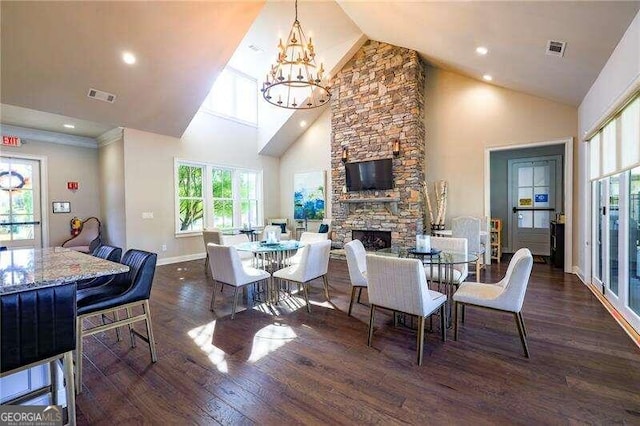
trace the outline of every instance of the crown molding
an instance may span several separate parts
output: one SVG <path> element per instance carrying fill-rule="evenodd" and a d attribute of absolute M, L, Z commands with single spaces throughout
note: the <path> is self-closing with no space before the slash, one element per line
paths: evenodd
<path fill-rule="evenodd" d="M 96 138 L 99 147 L 101 148 L 123 139 L 124 128 L 120 127 L 117 127 L 108 131 L 107 131 Z"/>
<path fill-rule="evenodd" d="M 23 127 L 2 124 L 2 135 L 6 135 L 17 136 L 26 141 L 32 141 L 52 143 L 97 149 L 98 148 L 98 144 L 96 140 L 92 138 L 72 135 Z"/>

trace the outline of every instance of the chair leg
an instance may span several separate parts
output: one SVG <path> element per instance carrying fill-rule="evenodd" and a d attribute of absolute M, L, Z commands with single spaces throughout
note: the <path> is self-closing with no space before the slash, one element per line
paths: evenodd
<path fill-rule="evenodd" d="M 521 312 L 518 313 L 520 321 L 520 322 L 522 325 L 524 336 L 527 337 L 528 335 L 527 330 L 525 326 L 524 320 Z"/>
<path fill-rule="evenodd" d="M 360 287 L 358 293 L 357 303 L 361 304 L 361 301 L 362 287 Z"/>
<path fill-rule="evenodd" d="M 466 305 L 462 304 L 461 307 L 461 321 L 464 325 L 465 322 L 466 312 Z"/>
<path fill-rule="evenodd" d="M 63 369 L 64 373 L 65 389 L 67 404 L 68 424 L 71 426 L 76 426 L 76 411 L 74 382 L 73 371 L 73 357 L 72 352 L 66 352 L 63 357 Z"/>
<path fill-rule="evenodd" d="M 58 379 L 57 360 L 49 362 L 49 368 L 51 388 L 51 405 L 58 405 Z"/>
<path fill-rule="evenodd" d="M 327 274 L 323 275 L 323 283 L 325 295 L 326 300 L 328 301 L 330 300 L 329 293 L 329 287 L 328 280 L 326 275 Z"/>
<path fill-rule="evenodd" d="M 210 307 L 210 311 L 214 311 L 215 297 L 216 291 L 215 286 L 217 282 L 217 281 L 214 280 L 213 282 L 212 299 L 211 297 Z M 222 282 L 221 285 L 222 286 L 223 286 Z"/>
<path fill-rule="evenodd" d="M 116 327 L 115 330 L 117 341 L 119 342 L 121 341 L 120 328 L 121 327 Z M 119 321 L 119 314 L 117 309 L 115 310 L 114 311 L 114 321 Z"/>
<path fill-rule="evenodd" d="M 131 348 L 136 348 L 135 335 L 133 332 L 133 324 L 128 324 L 129 334 L 130 334 Z M 132 310 L 129 306 L 126 309 L 127 314 L 127 318 L 131 318 L 132 316 Z"/>
<path fill-rule="evenodd" d="M 306 283 L 302 283 L 303 293 L 304 291 L 304 296 L 307 307 L 308 314 L 309 313 L 311 313 L 311 309 L 309 300 L 308 291 L 308 284 Z"/>
<path fill-rule="evenodd" d="M 374 321 L 375 305 L 371 303 L 370 304 L 370 313 L 369 326 L 368 337 L 368 341 L 367 346 L 372 346 L 373 329 Z"/>
<path fill-rule="evenodd" d="M 145 319 L 145 323 L 147 330 L 147 334 L 148 338 L 152 362 L 157 362 L 157 358 L 156 345 L 152 327 L 151 317 L 150 313 L 149 300 L 145 300 L 143 305 L 144 311 L 146 317 Z"/>
<path fill-rule="evenodd" d="M 82 332 L 82 321 L 81 317 L 77 317 L 76 322 L 76 337 L 75 370 L 75 390 L 76 394 L 80 394 L 82 391 L 82 341 L 83 337 Z"/>
<path fill-rule="evenodd" d="M 529 358 L 530 356 L 527 343 L 526 338 L 524 331 L 524 326 L 522 321 L 521 323 L 521 317 L 518 313 L 514 313 L 514 316 L 517 324 L 520 337 L 524 351 L 525 357 Z"/>
<path fill-rule="evenodd" d="M 458 321 L 458 314 L 459 304 L 458 302 L 454 302 L 454 340 L 457 341 L 458 339 L 458 330 L 459 326 Z"/>
<path fill-rule="evenodd" d="M 476 282 L 479 283 L 480 281 L 480 272 L 481 268 L 480 257 L 478 257 L 478 259 L 476 261 Z"/>
<path fill-rule="evenodd" d="M 204 269 L 205 267 L 205 276 L 207 276 L 207 278 L 210 274 L 209 267 L 209 259 L 208 252 L 205 259 Z"/>
<path fill-rule="evenodd" d="M 420 367 L 423 361 L 424 337 L 424 332 L 425 318 L 421 316 L 418 317 L 417 344 L 417 362 Z"/>
<path fill-rule="evenodd" d="M 357 289 L 356 287 L 352 287 L 350 302 L 348 312 L 348 316 L 351 316 L 352 308 L 354 300 L 355 294 L 355 293 Z"/>
<path fill-rule="evenodd" d="M 447 319 L 445 314 L 446 310 L 446 302 L 441 306 L 440 311 L 440 317 L 441 337 L 443 342 L 446 342 L 446 334 L 447 330 L 446 329 Z"/>
<path fill-rule="evenodd" d="M 235 287 L 233 298 L 234 299 L 233 303 L 231 319 L 234 319 L 236 310 L 237 308 L 238 296 L 239 292 L 238 291 L 238 287 Z"/>

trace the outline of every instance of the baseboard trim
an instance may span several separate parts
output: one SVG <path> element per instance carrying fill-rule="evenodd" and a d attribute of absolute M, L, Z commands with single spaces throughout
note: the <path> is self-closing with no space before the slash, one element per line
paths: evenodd
<path fill-rule="evenodd" d="M 157 265 L 159 266 L 177 263 L 202 259 L 206 258 L 206 254 L 203 252 L 194 254 L 179 256 L 172 257 L 162 258 L 157 261 Z"/>
<path fill-rule="evenodd" d="M 586 285 L 595 296 L 599 300 L 614 319 L 621 327 L 627 334 L 636 345 L 640 349 L 640 335 L 624 318 L 618 311 L 602 293 L 602 290 L 593 284 L 585 283 Z"/>
<path fill-rule="evenodd" d="M 587 285 L 586 279 L 584 274 L 581 269 L 577 266 L 574 265 L 572 269 L 573 274 L 575 274 L 583 283 L 583 284 Z"/>

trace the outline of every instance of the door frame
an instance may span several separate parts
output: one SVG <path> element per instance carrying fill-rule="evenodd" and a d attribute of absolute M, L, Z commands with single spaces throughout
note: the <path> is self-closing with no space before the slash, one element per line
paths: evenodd
<path fill-rule="evenodd" d="M 550 155 L 546 156 L 527 157 L 523 158 L 511 159 L 507 160 L 508 167 L 508 192 L 509 208 L 513 207 L 516 200 L 513 197 L 513 189 L 509 184 L 512 183 L 513 176 L 512 175 L 512 168 L 514 164 L 521 162 L 553 161 L 558 161 L 562 162 L 563 160 L 561 155 Z M 508 244 L 509 250 L 513 250 L 514 244 L 513 240 L 514 236 L 513 229 L 512 230 L 514 218 L 512 214 L 510 214 L 507 223 L 509 235 Z M 557 179 L 558 171 L 563 174 L 563 167 L 557 163 L 554 172 Z M 557 192 L 559 188 L 563 192 L 563 187 L 556 182 L 554 189 L 555 195 L 557 198 Z M 556 208 L 563 204 L 561 203 L 556 205 Z M 565 197 L 561 197 L 563 201 Z M 563 180 L 564 176 L 562 176 Z"/>
<path fill-rule="evenodd" d="M 563 208 L 565 216 L 565 236 L 564 273 L 574 273 L 573 262 L 573 232 L 572 228 L 573 224 L 573 147 L 574 137 L 568 137 L 560 139 L 527 143 L 486 147 L 484 151 L 484 215 L 489 218 L 491 213 L 490 192 L 491 183 L 490 174 L 490 156 L 491 152 L 528 148 L 552 145 L 564 145 L 563 186 Z M 485 262 L 490 263 L 490 255 L 488 260 L 485 256 Z"/>
<path fill-rule="evenodd" d="M 40 165 L 40 200 L 41 216 L 42 248 L 49 247 L 49 219 L 48 184 L 47 156 L 43 156 L 17 153 L 7 153 L 3 152 L 2 157 L 39 161 Z"/>

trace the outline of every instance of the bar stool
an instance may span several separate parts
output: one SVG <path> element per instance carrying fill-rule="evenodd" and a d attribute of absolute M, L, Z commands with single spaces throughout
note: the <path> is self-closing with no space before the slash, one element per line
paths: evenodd
<path fill-rule="evenodd" d="M 120 262 L 122 254 L 122 249 L 118 247 L 106 245 L 102 245 L 93 250 L 92 256 L 114 262 Z M 78 281 L 76 289 L 81 290 L 107 284 L 113 280 L 115 276 L 111 275 L 83 280 Z"/>
<path fill-rule="evenodd" d="M 52 405 L 58 405 L 57 392 L 57 362 L 62 360 L 67 404 L 68 424 L 76 425 L 75 395 L 73 373 L 73 351 L 76 347 L 76 283 L 61 285 L 8 294 L 0 295 L 0 378 L 46 363 L 50 365 L 51 384 L 9 401 L 3 404 L 18 404 L 51 392 Z"/>
<path fill-rule="evenodd" d="M 157 357 L 149 307 L 149 299 L 156 266 L 157 254 L 133 249 L 127 251 L 124 255 L 121 263 L 127 265 L 130 269 L 128 273 L 118 275 L 111 284 L 88 289 L 78 292 L 77 301 L 77 311 L 76 327 L 77 331 L 76 370 L 76 393 L 82 393 L 82 341 L 83 337 L 99 333 L 124 326 L 128 326 L 131 340 L 131 347 L 135 347 L 135 335 L 149 344 L 152 362 L 156 363 Z M 109 313 L 115 313 L 124 308 L 127 312 L 126 318 L 120 319 L 116 314 L 112 322 L 87 329 L 83 329 L 83 320 L 88 317 L 105 315 Z M 147 336 L 140 334 L 133 327 L 133 323 L 144 320 L 146 326 Z M 133 307 L 142 307 L 144 314 L 132 316 Z"/>

